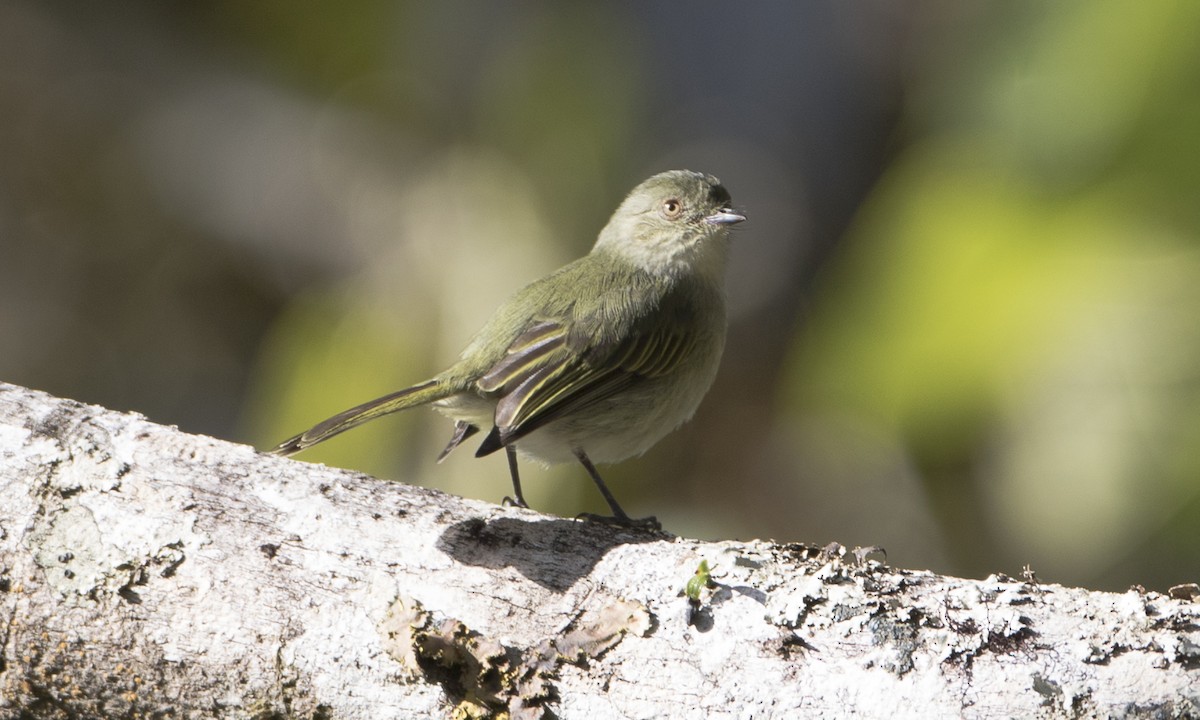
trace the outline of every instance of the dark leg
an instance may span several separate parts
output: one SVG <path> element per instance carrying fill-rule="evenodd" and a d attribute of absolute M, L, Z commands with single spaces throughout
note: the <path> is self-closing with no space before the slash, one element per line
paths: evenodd
<path fill-rule="evenodd" d="M 590 519 L 614 522 L 619 525 L 661 530 L 661 526 L 654 516 L 635 520 L 629 517 L 618 504 L 615 498 L 609 490 L 595 467 L 582 449 L 575 449 L 574 454 L 584 467 L 593 480 L 613 512 L 613 518 L 598 517 L 588 514 L 582 516 Z"/>
<path fill-rule="evenodd" d="M 505 448 L 514 490 L 515 499 L 506 496 L 502 501 L 502 504 L 523 508 L 529 508 L 523 496 L 520 483 L 516 452 L 514 446 L 506 446 Z"/>

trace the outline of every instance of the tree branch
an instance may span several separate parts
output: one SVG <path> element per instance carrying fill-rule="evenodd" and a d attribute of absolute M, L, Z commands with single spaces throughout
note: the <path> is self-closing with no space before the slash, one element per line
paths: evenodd
<path fill-rule="evenodd" d="M 5 717 L 407 718 L 500 716 L 577 718 L 778 717 L 1184 716 L 1200 713 L 1200 603 L 1141 591 L 1101 593 L 994 576 L 976 582 L 895 568 L 839 550 L 758 542 L 702 542 L 561 519 L 258 453 L 254 449 L 153 424 L 142 419 L 0 383 L 0 709 Z M 695 574 L 702 558 L 712 566 L 711 580 Z"/>

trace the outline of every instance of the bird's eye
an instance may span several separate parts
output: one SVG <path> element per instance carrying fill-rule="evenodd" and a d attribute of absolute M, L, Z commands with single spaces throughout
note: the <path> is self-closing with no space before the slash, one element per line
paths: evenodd
<path fill-rule="evenodd" d="M 662 203 L 661 210 L 663 216 L 670 220 L 678 218 L 683 213 L 683 203 L 679 200 L 675 198 L 671 198 L 666 200 Z"/>

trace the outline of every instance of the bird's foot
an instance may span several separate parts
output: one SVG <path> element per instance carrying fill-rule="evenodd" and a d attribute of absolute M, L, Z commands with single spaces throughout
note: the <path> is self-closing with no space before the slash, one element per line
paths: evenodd
<path fill-rule="evenodd" d="M 529 506 L 522 496 L 518 495 L 515 499 L 509 496 L 505 496 L 501 501 L 501 505 L 505 507 L 515 507 L 525 509 L 529 509 Z"/>
<path fill-rule="evenodd" d="M 662 526 L 655 516 L 651 516 L 635 519 L 623 514 L 622 515 L 608 516 L 589 513 L 581 513 L 575 517 L 587 521 L 651 532 L 662 532 Z"/>

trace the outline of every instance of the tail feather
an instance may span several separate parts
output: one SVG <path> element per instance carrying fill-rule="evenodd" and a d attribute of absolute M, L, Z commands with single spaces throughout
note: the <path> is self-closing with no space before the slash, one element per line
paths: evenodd
<path fill-rule="evenodd" d="M 367 402 L 342 412 L 321 422 L 310 429 L 283 442 L 269 452 L 276 455 L 289 456 L 366 422 L 391 413 L 436 401 L 454 394 L 457 389 L 447 383 L 434 379 Z"/>

